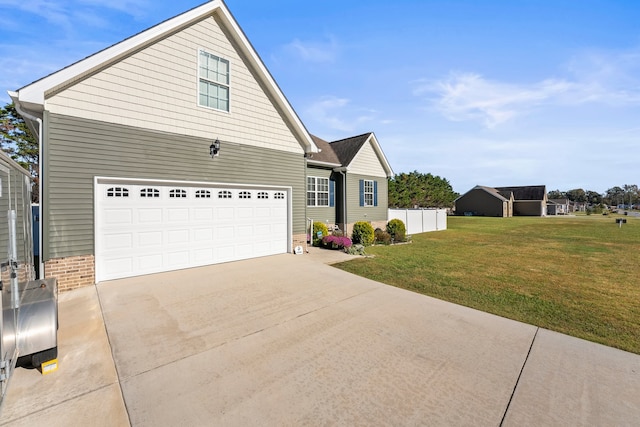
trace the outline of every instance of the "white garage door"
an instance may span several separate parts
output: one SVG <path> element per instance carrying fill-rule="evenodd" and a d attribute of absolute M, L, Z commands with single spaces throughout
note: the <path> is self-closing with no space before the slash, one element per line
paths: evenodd
<path fill-rule="evenodd" d="M 288 252 L 289 231 L 288 210 L 288 189 L 193 185 L 184 182 L 175 184 L 105 181 L 96 180 L 96 280 L 100 281 L 205 265 Z"/>

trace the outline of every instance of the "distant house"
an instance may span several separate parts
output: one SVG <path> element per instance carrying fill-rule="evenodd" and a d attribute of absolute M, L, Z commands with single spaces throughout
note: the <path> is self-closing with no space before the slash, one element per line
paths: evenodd
<path fill-rule="evenodd" d="M 569 199 L 563 198 L 565 199 L 549 199 L 547 203 L 547 215 L 567 215 L 570 211 L 570 203 Z"/>
<path fill-rule="evenodd" d="M 513 216 L 513 193 L 509 192 L 500 192 L 495 188 L 477 185 L 466 193 L 457 198 L 454 202 L 456 214 L 460 215 L 475 216 L 510 217 Z"/>
<path fill-rule="evenodd" d="M 547 204 L 546 189 L 545 185 L 531 186 L 507 187 L 490 187 L 477 185 L 473 188 L 459 197 L 454 201 L 456 214 L 461 215 L 488 216 L 500 217 L 523 216 L 547 216 Z"/>

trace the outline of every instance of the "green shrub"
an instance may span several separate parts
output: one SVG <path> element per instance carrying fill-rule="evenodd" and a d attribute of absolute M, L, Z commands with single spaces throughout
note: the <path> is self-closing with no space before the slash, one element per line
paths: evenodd
<path fill-rule="evenodd" d="M 375 239 L 376 244 L 380 244 L 387 245 L 391 244 L 391 235 L 386 231 L 379 228 L 377 228 L 374 233 Z"/>
<path fill-rule="evenodd" d="M 313 224 L 313 233 L 312 238 L 313 246 L 319 246 L 323 237 L 329 235 L 328 230 L 325 224 L 321 222 L 317 221 L 316 220 Z M 321 233 L 321 235 L 318 234 Z"/>
<path fill-rule="evenodd" d="M 365 246 L 371 246 L 374 242 L 374 230 L 370 223 L 361 221 L 355 223 L 353 228 L 352 235 L 352 240 L 354 244 L 361 244 Z"/>
<path fill-rule="evenodd" d="M 394 242 L 404 242 L 406 239 L 406 229 L 405 225 L 403 221 L 399 219 L 393 219 L 388 222 L 387 227 L 387 231 L 393 238 Z"/>

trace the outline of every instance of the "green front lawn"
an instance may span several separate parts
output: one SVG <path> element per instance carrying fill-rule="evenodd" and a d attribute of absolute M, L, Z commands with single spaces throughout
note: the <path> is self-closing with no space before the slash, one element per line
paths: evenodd
<path fill-rule="evenodd" d="M 536 218 L 530 217 L 498 218 L 470 217 L 448 217 L 448 230 L 414 235 L 412 244 L 368 247 L 366 252 L 375 257 L 358 259 L 335 265 L 344 270 L 395 286 L 560 332 L 640 354 L 640 218 L 629 218 L 620 229 L 612 216 L 591 215 L 593 216 Z"/>

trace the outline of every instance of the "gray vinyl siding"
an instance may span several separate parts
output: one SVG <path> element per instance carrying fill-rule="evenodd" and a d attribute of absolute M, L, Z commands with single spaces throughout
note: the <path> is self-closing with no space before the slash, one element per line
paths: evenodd
<path fill-rule="evenodd" d="M 347 204 L 347 213 L 348 223 L 352 223 L 358 221 L 386 221 L 388 213 L 388 181 L 386 177 L 381 177 L 352 174 L 347 173 L 347 193 L 348 197 Z M 360 199 L 360 194 L 359 184 L 360 180 L 366 180 L 377 181 L 377 196 L 378 204 L 374 207 L 361 207 L 359 203 Z"/>
<path fill-rule="evenodd" d="M 331 224 L 335 224 L 336 220 L 335 202 L 333 207 L 311 207 L 307 206 L 307 216 L 315 221 Z M 307 166 L 307 176 L 312 177 L 332 178 L 332 170 Z M 337 184 L 336 182 L 334 198 L 337 201 L 338 191 Z M 305 206 L 306 204 L 306 178 L 305 180 Z"/>
<path fill-rule="evenodd" d="M 245 145 L 238 141 L 221 140 L 220 156 L 212 159 L 209 154 L 209 146 L 216 135 L 209 139 L 151 131 L 139 128 L 53 114 L 47 114 L 45 121 L 47 141 L 44 163 L 44 175 L 47 185 L 44 191 L 43 223 L 44 245 L 43 260 L 61 257 L 94 254 L 94 200 L 93 189 L 95 176 L 271 185 L 292 187 L 293 234 L 303 234 L 305 229 L 305 173 L 303 155 Z"/>

